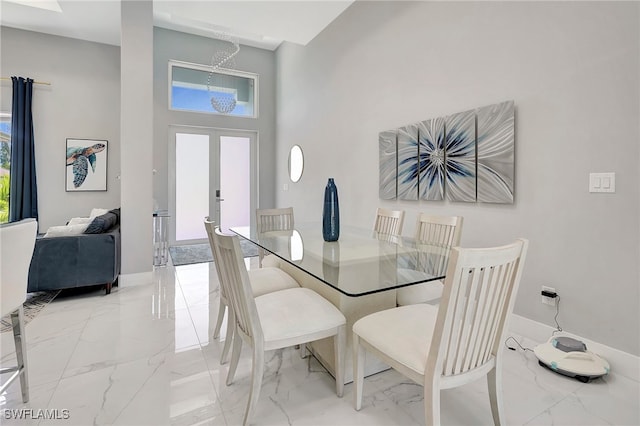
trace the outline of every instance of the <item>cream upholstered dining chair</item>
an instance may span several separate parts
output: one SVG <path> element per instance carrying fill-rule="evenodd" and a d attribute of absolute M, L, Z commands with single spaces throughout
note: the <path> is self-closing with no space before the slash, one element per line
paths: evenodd
<path fill-rule="evenodd" d="M 528 240 L 520 239 L 512 244 L 500 247 L 481 249 L 453 248 L 447 270 L 443 295 L 439 307 L 428 304 L 418 304 L 398 307 L 371 314 L 360 319 L 353 326 L 354 391 L 355 407 L 358 411 L 362 405 L 364 350 L 372 353 L 402 374 L 424 387 L 424 407 L 427 426 L 440 424 L 440 390 L 459 386 L 487 375 L 492 415 L 496 425 L 504 423 L 502 399 L 502 373 L 503 343 L 519 285 L 528 245 Z"/>
<path fill-rule="evenodd" d="M 249 279 L 251 284 L 252 292 L 254 297 L 280 290 L 299 287 L 298 282 L 285 272 L 278 268 L 272 267 L 265 267 L 248 271 Z M 226 289 L 222 279 L 219 260 L 215 254 L 213 237 L 215 225 L 207 216 L 204 222 L 214 260 L 215 265 L 220 285 L 219 300 L 219 308 L 217 320 L 214 330 L 213 338 L 218 338 L 225 314 L 229 305 Z M 229 308 L 228 313 L 227 330 L 225 344 L 220 359 L 221 365 L 226 362 L 233 338 L 234 322 L 233 311 Z"/>
<path fill-rule="evenodd" d="M 26 219 L 21 221 L 0 225 L 0 316 L 10 315 L 16 351 L 17 366 L 0 369 L 0 373 L 13 373 L 0 387 L 0 395 L 4 392 L 15 379 L 19 377 L 23 402 L 29 402 L 29 393 L 25 325 L 23 317 L 23 304 L 26 300 L 28 279 L 28 273 L 34 249 L 37 230 L 37 221 L 33 219 Z"/>
<path fill-rule="evenodd" d="M 459 245 L 463 223 L 463 217 L 459 216 L 434 216 L 422 213 L 418 217 L 416 226 L 415 239 L 418 246 L 422 245 L 429 246 L 431 252 L 435 252 L 439 251 L 445 256 L 451 248 Z M 398 289 L 396 295 L 397 306 L 401 306 L 419 303 L 423 303 L 438 299 L 442 293 L 443 283 L 439 280 L 410 286 Z"/>
<path fill-rule="evenodd" d="M 292 207 L 286 208 L 264 209 L 256 209 L 256 229 L 258 234 L 261 234 L 274 231 L 288 231 L 293 230 L 294 224 L 294 216 Z M 265 252 L 262 248 L 258 248 L 259 262 L 260 267 L 265 266 L 278 266 L 279 262 L 276 257 L 268 254 L 266 264 L 265 261 Z"/>
<path fill-rule="evenodd" d="M 373 229 L 377 232 L 395 236 L 399 236 L 402 232 L 405 213 L 403 210 L 390 210 L 382 208 L 378 208 L 377 210 Z"/>
<path fill-rule="evenodd" d="M 336 392 L 338 396 L 342 397 L 344 385 L 344 352 L 346 344 L 346 318 L 335 306 L 318 294 L 307 288 L 292 288 L 266 294 L 254 298 L 252 292 L 248 274 L 244 265 L 237 236 L 225 236 L 216 228 L 214 236 L 214 245 L 222 274 L 222 280 L 226 285 L 227 295 L 235 315 L 235 336 L 233 340 L 232 356 L 226 383 L 230 385 L 233 381 L 240 355 L 243 340 L 250 345 L 253 353 L 251 387 L 243 424 L 248 424 L 258 401 L 264 368 L 264 355 L 266 351 L 302 344 L 329 337 L 334 336 Z"/>

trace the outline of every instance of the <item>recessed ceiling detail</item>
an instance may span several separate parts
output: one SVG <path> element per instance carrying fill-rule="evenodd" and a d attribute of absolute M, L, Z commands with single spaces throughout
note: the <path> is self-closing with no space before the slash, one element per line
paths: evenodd
<path fill-rule="evenodd" d="M 32 7 L 40 9 L 52 11 L 60 13 L 62 12 L 60 5 L 57 0 L 4 0 L 7 2 L 13 3 L 25 6 Z"/>
<path fill-rule="evenodd" d="M 300 0 L 295 1 L 154 1 L 154 26 L 209 37 L 221 32 L 233 35 L 239 39 L 241 44 L 267 49 L 274 50 L 284 41 L 306 45 L 353 3 L 353 0 L 327 1 Z M 115 45 L 120 45 L 120 1 L 38 0 L 2 0 L 1 24 L 4 26 Z"/>

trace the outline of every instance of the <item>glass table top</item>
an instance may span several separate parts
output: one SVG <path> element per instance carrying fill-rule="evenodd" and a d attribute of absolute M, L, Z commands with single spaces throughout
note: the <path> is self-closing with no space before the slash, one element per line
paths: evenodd
<path fill-rule="evenodd" d="M 392 236 L 357 227 L 341 226 L 339 241 L 333 242 L 324 242 L 322 235 L 322 223 L 297 223 L 295 229 L 288 231 L 275 231 L 258 234 L 255 229 L 248 227 L 232 227 L 231 231 L 252 242 L 286 262 L 304 271 L 347 296 L 355 297 L 408 286 L 444 278 L 446 271 L 450 248 L 418 243 L 413 238 Z"/>

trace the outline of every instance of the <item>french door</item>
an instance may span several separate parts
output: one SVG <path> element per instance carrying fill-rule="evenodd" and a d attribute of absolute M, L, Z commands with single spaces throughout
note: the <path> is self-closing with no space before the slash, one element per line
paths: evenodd
<path fill-rule="evenodd" d="M 171 217 L 169 231 L 171 245 L 193 244 L 208 241 L 202 219 L 208 216 L 226 232 L 232 226 L 249 226 L 254 220 L 253 213 L 257 205 L 257 136 L 255 132 L 181 126 L 170 126 L 169 167 L 169 205 Z"/>

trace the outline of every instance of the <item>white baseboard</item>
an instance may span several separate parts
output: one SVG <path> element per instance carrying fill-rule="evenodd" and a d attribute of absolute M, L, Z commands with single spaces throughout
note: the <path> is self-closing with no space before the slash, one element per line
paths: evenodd
<path fill-rule="evenodd" d="M 153 276 L 151 271 L 147 272 L 126 274 L 120 274 L 118 284 L 121 287 L 129 287 L 148 284 L 152 283 Z"/>
<path fill-rule="evenodd" d="M 640 381 L 640 357 L 616 349 L 584 338 L 564 331 L 560 335 L 572 337 L 580 340 L 584 342 L 589 350 L 599 355 L 608 361 L 611 366 L 611 374 L 618 374 L 636 381 Z M 526 318 L 513 313 L 510 323 L 510 331 L 541 343 L 548 341 L 552 334 L 555 328 Z"/>

